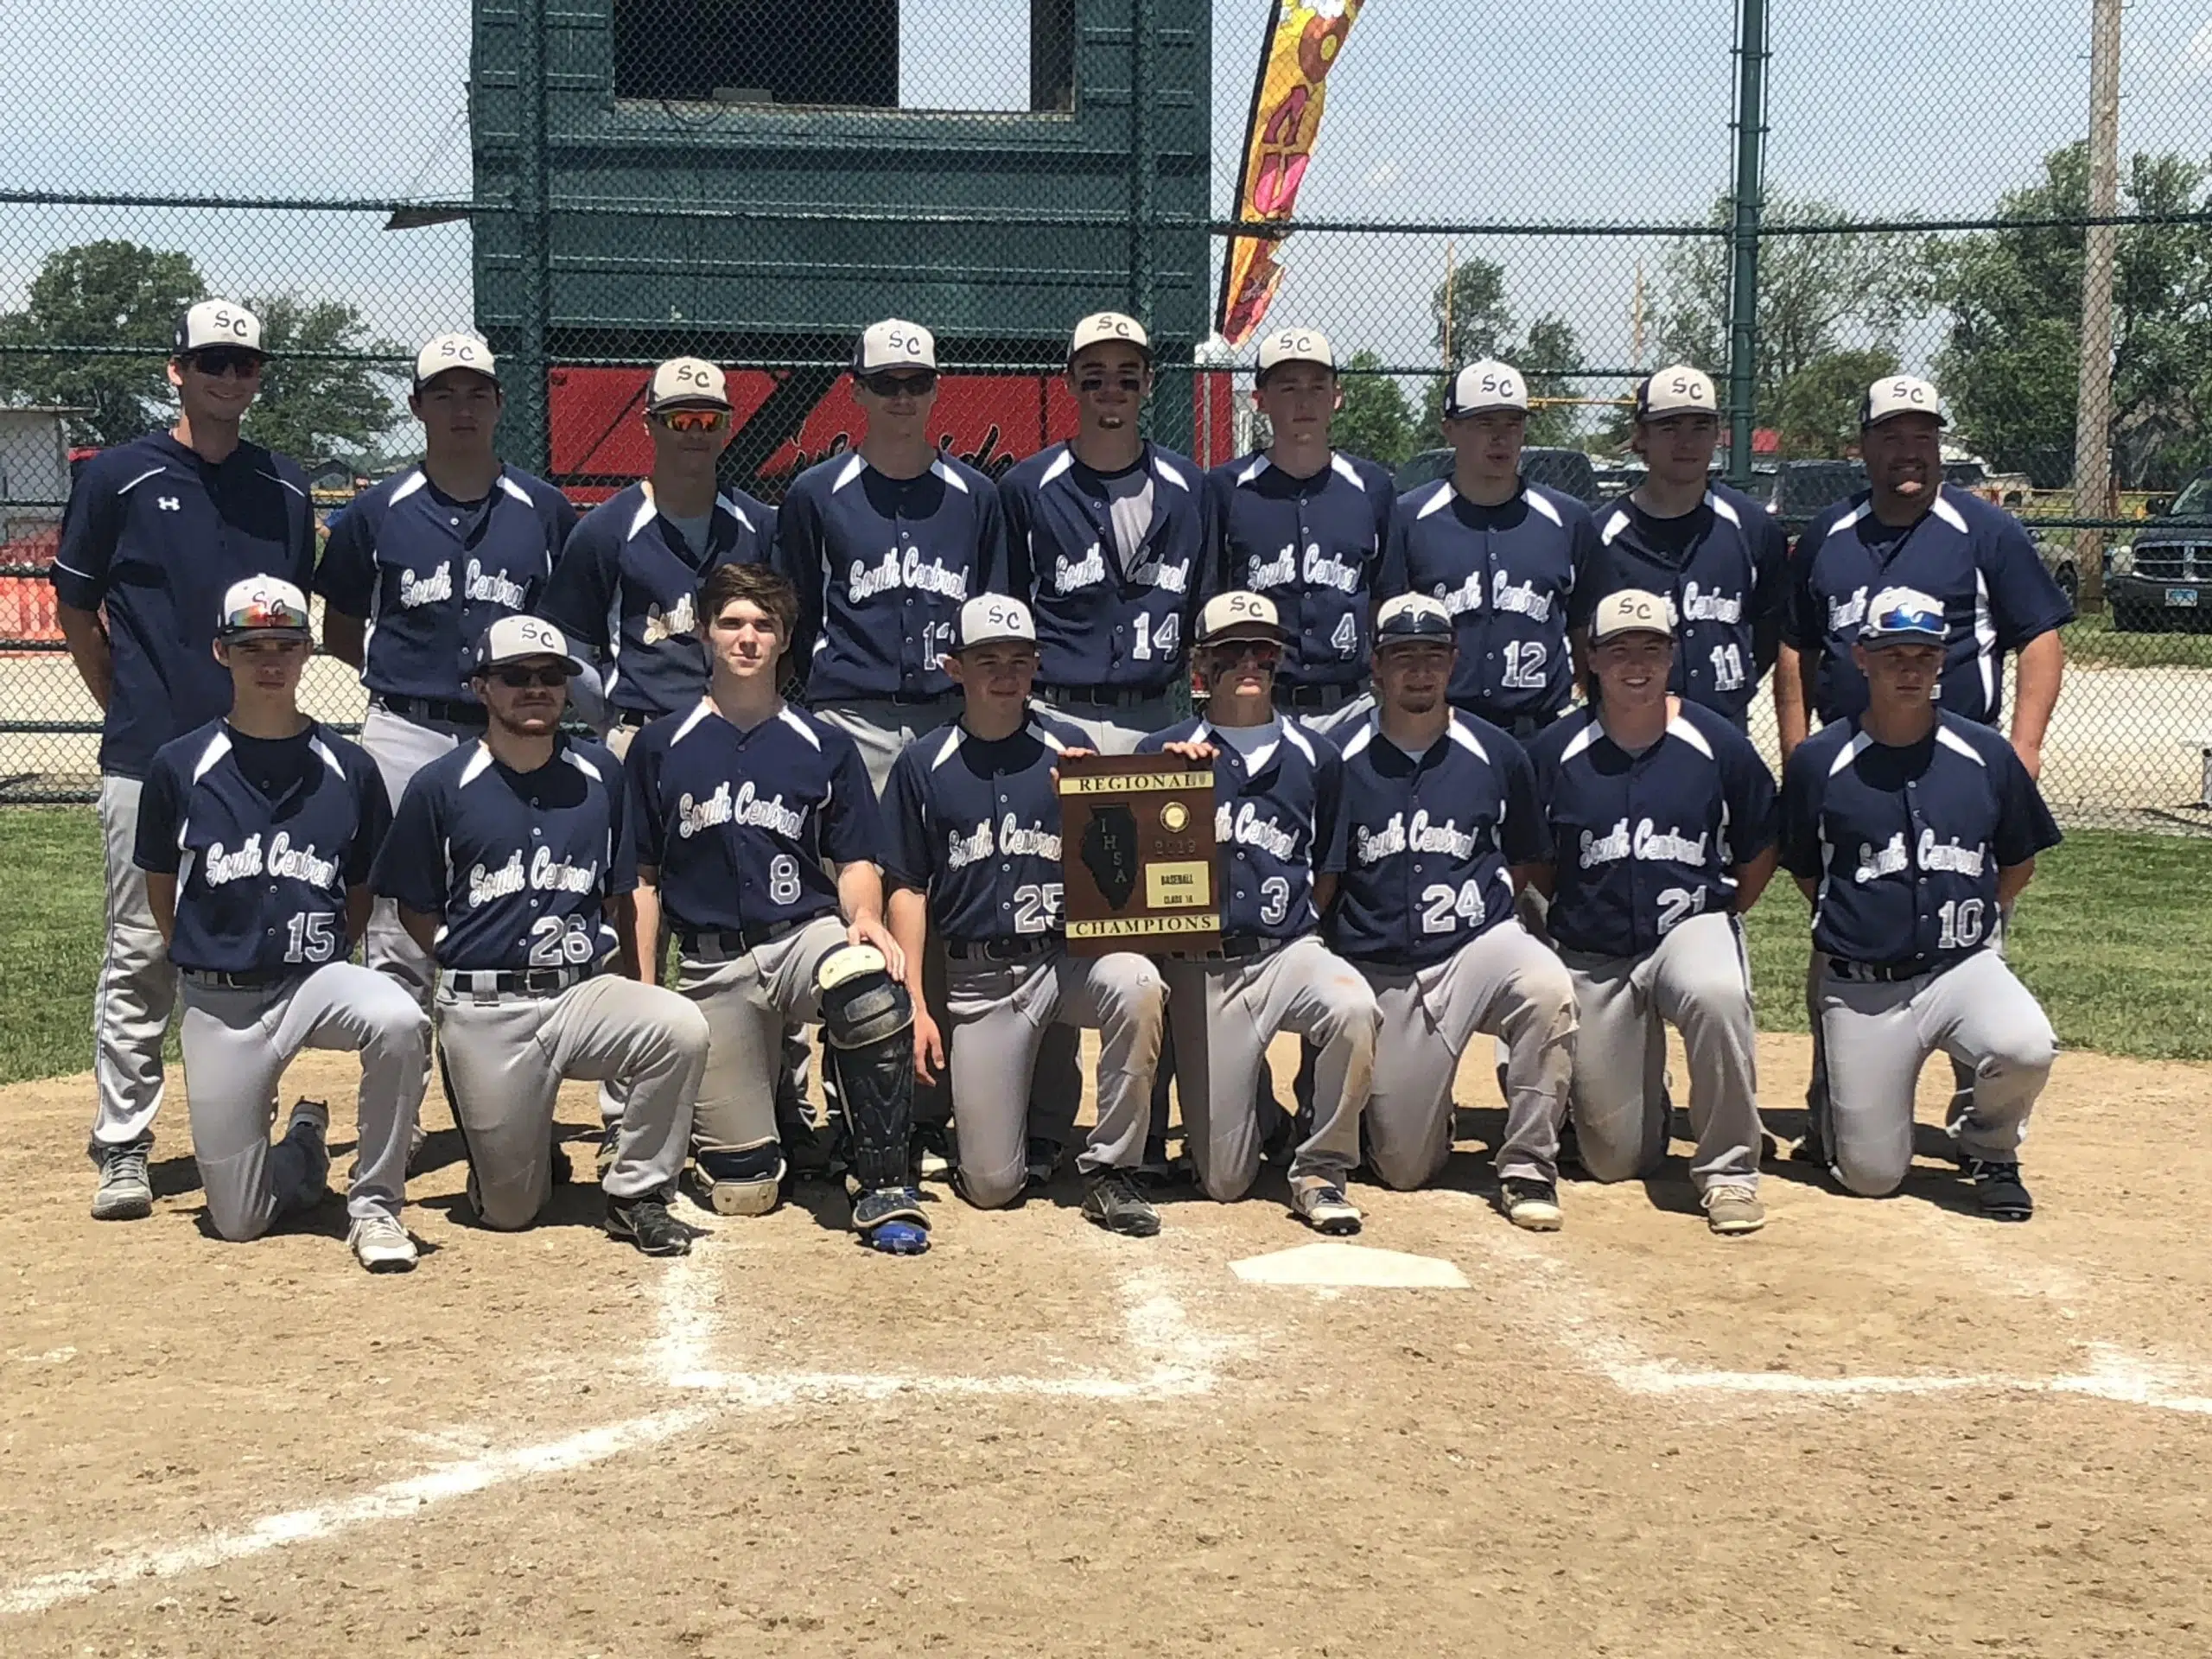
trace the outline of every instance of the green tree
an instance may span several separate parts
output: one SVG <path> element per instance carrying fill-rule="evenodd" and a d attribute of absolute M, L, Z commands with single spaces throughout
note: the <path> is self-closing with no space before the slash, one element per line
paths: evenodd
<path fill-rule="evenodd" d="M 1805 364 L 1784 381 L 1775 397 L 1772 416 L 1785 456 L 1840 457 L 1859 442 L 1858 414 L 1867 388 L 1873 381 L 1897 372 L 1901 364 L 1893 351 L 1877 349 L 1834 351 Z"/>
<path fill-rule="evenodd" d="M 1572 327 L 1562 318 L 1549 314 L 1534 321 L 1514 360 L 1527 376 L 1532 406 L 1527 429 L 1527 442 L 1538 446 L 1571 447 L 1584 423 L 1582 406 L 1554 401 L 1579 396 L 1574 383 L 1558 372 L 1575 366 L 1580 359 L 1579 341 Z"/>
<path fill-rule="evenodd" d="M 54 404 L 78 410 L 67 421 L 73 442 L 111 446 L 170 423 L 175 396 L 166 379 L 166 368 L 177 315 L 207 292 L 201 276 L 188 253 L 151 249 L 128 241 L 105 240 L 54 251 L 31 282 L 24 310 L 0 316 L 0 397 L 14 402 Z M 145 347 L 129 355 L 80 354 L 68 348 Z"/>
<path fill-rule="evenodd" d="M 1527 442 L 1541 446 L 1572 443 L 1582 423 L 1580 407 L 1542 401 L 1574 397 L 1573 383 L 1563 376 L 1579 362 L 1580 345 L 1571 324 L 1550 313 L 1532 322 L 1525 338 L 1517 336 L 1513 312 L 1506 301 L 1504 271 L 1497 263 L 1475 257 L 1456 265 L 1432 293 L 1433 340 L 1451 372 L 1484 357 L 1512 362 L 1528 378 L 1532 404 Z M 1424 399 L 1420 439 L 1425 442 L 1437 429 L 1447 387 L 1448 374 L 1431 382 Z"/>
<path fill-rule="evenodd" d="M 369 335 L 354 306 L 335 300 L 308 301 L 289 291 L 247 298 L 244 302 L 262 321 L 264 344 L 270 354 L 260 391 L 244 423 L 246 435 L 275 450 L 307 461 L 334 456 L 353 459 L 374 448 L 395 418 L 396 406 L 390 389 L 396 371 L 361 358 L 402 355 L 399 346 Z"/>
<path fill-rule="evenodd" d="M 1477 257 L 1453 265 L 1446 280 L 1438 284 L 1431 297 L 1434 327 L 1433 342 L 1452 370 L 1486 357 L 1502 357 L 1513 325 L 1512 315 L 1504 298 L 1504 272 L 1497 263 Z"/>
<path fill-rule="evenodd" d="M 1397 381 L 1389 375 L 1356 371 L 1380 369 L 1382 359 L 1374 351 L 1363 349 L 1354 353 L 1345 364 L 1349 372 L 1341 379 L 1344 400 L 1331 427 L 1335 448 L 1394 467 L 1408 457 L 1416 447 L 1413 410 Z"/>

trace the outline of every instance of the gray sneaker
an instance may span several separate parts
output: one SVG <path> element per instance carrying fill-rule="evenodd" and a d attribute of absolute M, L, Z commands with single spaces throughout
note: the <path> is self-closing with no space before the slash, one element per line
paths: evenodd
<path fill-rule="evenodd" d="M 99 1149 L 100 1176 L 90 1211 L 93 1218 L 102 1220 L 143 1219 L 150 1215 L 152 1198 L 149 1166 L 151 1141 L 142 1141 Z"/>
<path fill-rule="evenodd" d="M 1346 1236 L 1357 1235 L 1362 1229 L 1362 1212 L 1348 1200 L 1343 1188 L 1331 1185 L 1294 1189 L 1293 1205 L 1296 1214 L 1320 1234 L 1332 1236 Z"/>
<path fill-rule="evenodd" d="M 361 1267 L 372 1273 L 402 1273 L 412 1270 L 419 1259 L 416 1245 L 396 1217 L 379 1214 L 355 1219 L 350 1227 L 347 1242 Z"/>
<path fill-rule="evenodd" d="M 1721 1236 L 1739 1236 L 1760 1230 L 1766 1223 L 1766 1212 L 1755 1188 L 1739 1183 L 1716 1183 L 1706 1190 L 1700 1199 L 1712 1232 Z"/>

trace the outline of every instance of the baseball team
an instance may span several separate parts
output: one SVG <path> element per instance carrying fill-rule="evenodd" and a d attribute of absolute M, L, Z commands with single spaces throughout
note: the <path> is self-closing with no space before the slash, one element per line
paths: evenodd
<path fill-rule="evenodd" d="M 895 318 L 865 329 L 851 359 L 859 440 L 796 478 L 779 508 L 717 482 L 735 420 L 723 372 L 695 358 L 659 364 L 645 400 L 651 474 L 579 517 L 557 489 L 498 460 L 499 365 L 480 338 L 442 334 L 418 353 L 410 397 L 424 453 L 317 528 L 302 469 L 240 435 L 266 359 L 256 317 L 213 300 L 179 320 L 170 365 L 177 423 L 90 459 L 73 487 L 54 577 L 68 649 L 99 705 L 107 944 L 94 1000 L 96 1218 L 146 1217 L 166 1027 L 178 1014 L 194 1150 L 214 1230 L 242 1241 L 327 1196 L 328 1106 L 302 1099 L 273 1142 L 282 1072 L 303 1046 L 361 1057 L 348 1245 L 371 1271 L 416 1265 L 402 1206 L 435 1072 L 467 1150 L 468 1208 L 488 1228 L 528 1227 L 571 1173 L 553 1121 L 563 1079 L 599 1083 L 606 1230 L 652 1255 L 689 1251 L 678 1190 L 723 1217 L 766 1216 L 804 1179 L 842 1177 L 858 1240 L 894 1255 L 929 1248 L 928 1177 L 988 1210 L 1050 1183 L 1071 1147 L 1089 1220 L 1132 1237 L 1158 1233 L 1157 1187 L 1185 1170 L 1208 1198 L 1234 1201 L 1281 1161 L 1294 1215 L 1323 1235 L 1358 1233 L 1353 1170 L 1402 1190 L 1437 1179 L 1452 1148 L 1453 1078 L 1477 1035 L 1492 1039 L 1506 1116 L 1496 1150 L 1498 1208 L 1517 1227 L 1559 1228 L 1560 1164 L 1618 1182 L 1658 1166 L 1674 1114 L 1666 1027 L 1681 1038 L 1694 1183 L 1715 1235 L 1763 1227 L 1753 1000 L 1741 919 L 1782 868 L 1810 899 L 1808 1132 L 1789 1151 L 1864 1196 L 1895 1192 L 1911 1161 L 1915 1080 L 1938 1050 L 1955 1065 L 1949 1136 L 1985 1216 L 2029 1219 L 2018 1149 L 2056 1052 L 2050 1024 L 2004 959 L 2006 919 L 2057 830 L 2035 784 L 2071 609 L 2017 521 L 1943 480 L 1936 388 L 1906 375 L 1874 383 L 1859 409 L 1869 490 L 1821 513 L 1792 547 L 1764 509 L 1712 478 L 1719 429 L 1713 381 L 1688 365 L 1643 379 L 1632 413 L 1643 480 L 1598 512 L 1522 475 L 1527 382 L 1493 359 L 1456 373 L 1441 410 L 1450 474 L 1401 495 L 1386 468 L 1332 447 L 1342 388 L 1328 339 L 1293 327 L 1262 340 L 1255 390 L 1267 447 L 1208 471 L 1141 435 L 1155 365 L 1141 324 L 1107 312 L 1077 325 L 1066 362 L 1078 429 L 993 481 L 931 437 L 939 365 L 929 330 Z M 1071 955 L 1064 938 L 1058 765 L 1089 753 L 1160 753 L 1212 768 L 1221 938 L 1202 956 Z M 316 594 L 325 650 L 359 671 L 371 701 L 357 744 L 301 711 Z M 1778 781 L 1745 733 L 1750 703 L 1770 672 L 1784 761 Z M 1095 1122 L 1076 1126 L 1080 1030 L 1100 1033 Z M 1302 1053 L 1290 1105 L 1277 1104 L 1268 1045 L 1294 1033 Z M 818 1027 L 825 1122 L 806 1105 Z"/>

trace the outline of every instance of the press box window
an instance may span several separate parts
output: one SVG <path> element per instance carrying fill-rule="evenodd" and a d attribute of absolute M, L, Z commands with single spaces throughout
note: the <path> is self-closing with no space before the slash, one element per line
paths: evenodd
<path fill-rule="evenodd" d="M 759 105 L 979 111 L 1065 111 L 1072 107 L 1075 0 L 820 0 L 798 6 L 779 0 L 613 0 L 614 95 L 619 99 Z"/>

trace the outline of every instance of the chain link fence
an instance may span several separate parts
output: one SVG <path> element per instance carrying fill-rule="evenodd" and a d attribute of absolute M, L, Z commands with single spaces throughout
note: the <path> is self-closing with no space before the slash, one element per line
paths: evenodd
<path fill-rule="evenodd" d="M 641 390 L 651 363 L 687 351 L 728 365 L 742 427 L 727 460 L 732 480 L 772 500 L 796 470 L 853 442 L 858 420 L 839 374 L 858 326 L 894 314 L 931 325 L 950 373 L 938 410 L 950 447 L 996 471 L 1071 428 L 1057 370 L 1071 321 L 1109 305 L 1143 316 L 1163 346 L 1155 434 L 1211 462 L 1250 443 L 1249 354 L 1211 339 L 1270 10 L 1265 0 L 834 0 L 798 10 L 749 0 L 484 0 L 397 11 L 212 12 L 175 0 L 89 0 L 69 14 L 23 19 L 0 78 L 16 139 L 0 217 L 0 801 L 89 798 L 97 717 L 61 649 L 46 580 L 74 457 L 170 419 L 163 359 L 175 313 L 206 293 L 252 304 L 276 354 L 247 430 L 307 464 L 325 514 L 415 454 L 404 373 L 416 344 L 456 325 L 480 329 L 510 366 L 502 450 L 589 503 L 645 470 Z M 1322 327 L 1350 363 L 1340 446 L 1417 469 L 1433 448 L 1443 373 L 1485 353 L 1518 361 L 1538 393 L 1532 465 L 1597 499 L 1634 484 L 1626 398 L 1637 372 L 1680 359 L 1712 369 L 1728 395 L 1727 473 L 1792 524 L 1853 489 L 1855 403 L 1866 381 L 1899 368 L 1935 378 L 1951 402 L 1950 477 L 2018 512 L 2082 611 L 2046 756 L 2046 790 L 2072 822 L 2202 828 L 2212 696 L 2212 27 L 2181 0 L 2042 0 L 2001 10 L 1935 0 L 1911 18 L 1764 3 L 1479 10 L 1418 0 L 1373 10 L 1322 0 L 1338 41 L 1269 321 Z M 359 718 L 350 673 L 321 661 L 309 685 L 317 713 Z"/>

